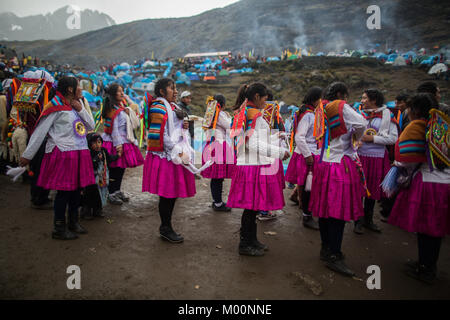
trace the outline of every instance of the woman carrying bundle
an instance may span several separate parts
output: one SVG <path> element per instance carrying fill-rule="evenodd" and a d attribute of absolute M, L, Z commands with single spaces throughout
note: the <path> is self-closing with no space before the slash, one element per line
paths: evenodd
<path fill-rule="evenodd" d="M 157 98 L 153 100 L 152 97 L 146 96 L 148 109 L 144 110 L 145 124 L 149 131 L 148 138 L 148 149 L 144 165 L 144 170 L 142 186 L 142 191 L 151 193 L 159 196 L 159 212 L 161 220 L 160 233 L 161 238 L 172 243 L 182 243 L 185 239 L 173 230 L 172 223 L 172 216 L 177 198 L 186 198 L 193 197 L 196 193 L 195 177 L 192 173 L 180 164 L 175 164 L 172 159 L 171 152 L 182 139 L 182 136 L 176 134 L 180 130 L 189 128 L 189 122 L 183 122 L 184 114 L 177 109 L 175 102 L 178 94 L 175 83 L 172 79 L 165 78 L 158 80 L 155 86 L 155 94 Z M 183 159 L 184 155 L 178 155 Z"/>

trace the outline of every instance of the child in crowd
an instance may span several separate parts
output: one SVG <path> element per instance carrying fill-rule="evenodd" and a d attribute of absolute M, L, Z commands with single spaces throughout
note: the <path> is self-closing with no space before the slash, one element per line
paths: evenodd
<path fill-rule="evenodd" d="M 91 133 L 87 135 L 88 146 L 89 146 L 91 157 L 92 158 L 96 184 L 84 188 L 82 198 L 82 209 L 81 216 L 86 220 L 91 220 L 95 217 L 103 218 L 102 208 L 106 205 L 108 196 L 109 174 L 108 164 L 115 161 L 120 157 L 117 155 L 110 155 L 105 148 L 102 148 L 103 140 L 99 134 L 95 133 Z"/>

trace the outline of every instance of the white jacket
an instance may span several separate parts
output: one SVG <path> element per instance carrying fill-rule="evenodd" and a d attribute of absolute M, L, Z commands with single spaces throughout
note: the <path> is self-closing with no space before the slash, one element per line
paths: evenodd
<path fill-rule="evenodd" d="M 262 117 L 260 117 L 256 120 L 255 129 L 252 135 L 247 142 L 242 143 L 237 152 L 237 165 L 243 166 L 266 165 L 274 164 L 278 159 L 282 159 L 287 150 L 282 147 L 281 141 L 277 134 L 271 135 L 271 131 L 270 127 Z"/>

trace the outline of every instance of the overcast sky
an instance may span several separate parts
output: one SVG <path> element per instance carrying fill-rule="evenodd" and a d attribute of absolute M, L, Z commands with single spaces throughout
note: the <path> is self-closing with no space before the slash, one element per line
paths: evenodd
<path fill-rule="evenodd" d="M 88 9 L 97 10 L 105 13 L 112 17 L 118 24 L 137 20 L 153 18 L 180 17 L 186 17 L 198 14 L 211 9 L 216 8 L 223 7 L 236 2 L 240 0 L 105 0 L 39 0 L 0 0 L 0 12 L 12 12 L 21 17 L 30 15 L 43 14 L 54 11 L 69 4 L 75 5 L 83 9 Z"/>

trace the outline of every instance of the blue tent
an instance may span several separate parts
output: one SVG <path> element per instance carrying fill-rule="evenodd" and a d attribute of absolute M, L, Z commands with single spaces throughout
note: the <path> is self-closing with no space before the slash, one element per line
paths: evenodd
<path fill-rule="evenodd" d="M 394 62 L 395 60 L 398 56 L 397 54 L 390 54 L 388 57 L 387 62 Z"/>
<path fill-rule="evenodd" d="M 280 58 L 278 57 L 268 57 L 267 60 L 267 61 L 271 62 L 269 61 L 280 61 Z"/>
<path fill-rule="evenodd" d="M 191 81 L 198 81 L 200 80 L 199 76 L 195 73 L 193 73 L 189 75 L 188 76 Z"/>
<path fill-rule="evenodd" d="M 323 56 L 326 54 L 322 52 L 319 52 L 315 55 L 318 56 Z"/>
<path fill-rule="evenodd" d="M 91 106 L 91 104 L 97 105 L 96 104 L 97 101 L 102 101 L 102 98 L 98 96 L 95 96 L 91 94 L 87 91 L 83 90 L 82 93 L 83 95 Z"/>
<path fill-rule="evenodd" d="M 250 62 L 245 58 L 244 58 L 239 62 L 242 64 L 246 64 Z"/>
<path fill-rule="evenodd" d="M 392 109 L 395 108 L 396 104 L 395 105 L 395 101 L 390 101 L 386 103 L 386 105 L 387 107 Z"/>

